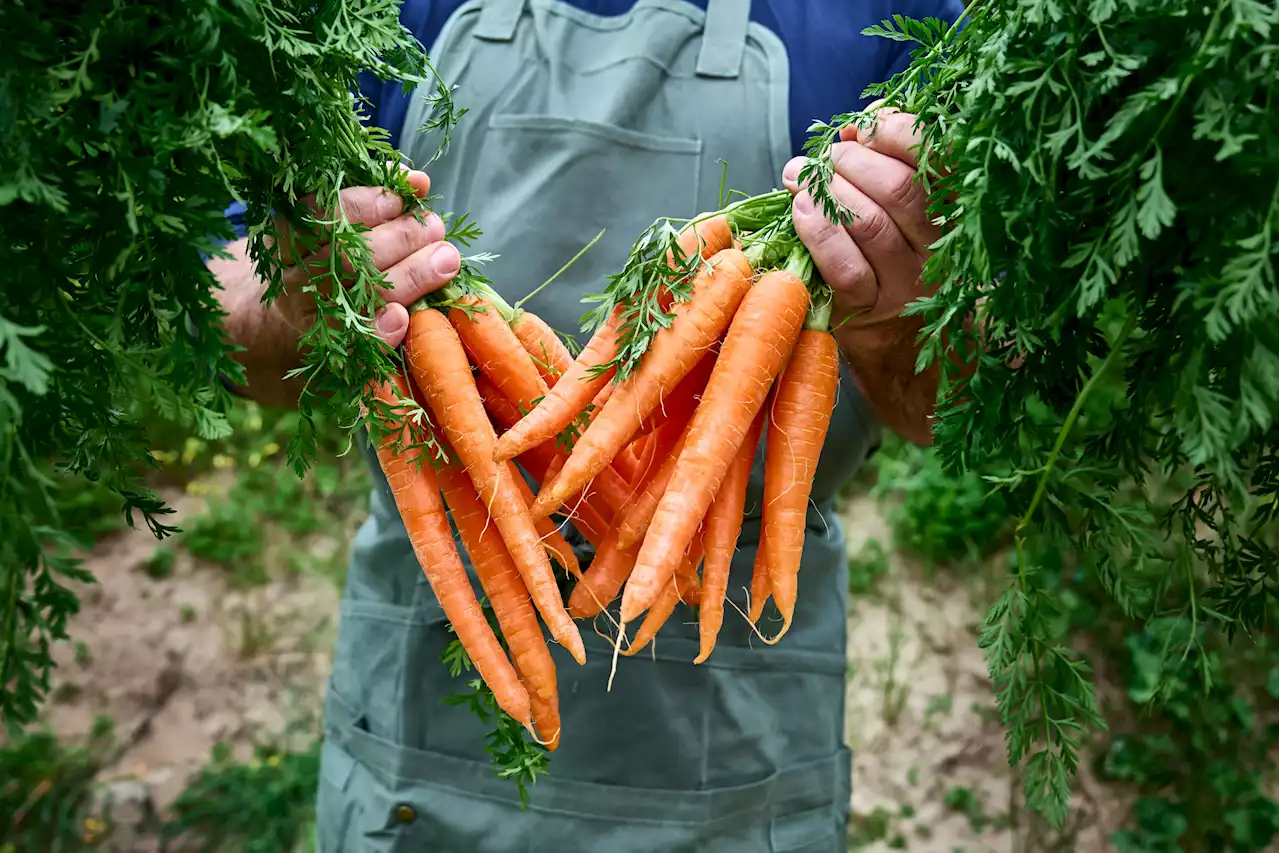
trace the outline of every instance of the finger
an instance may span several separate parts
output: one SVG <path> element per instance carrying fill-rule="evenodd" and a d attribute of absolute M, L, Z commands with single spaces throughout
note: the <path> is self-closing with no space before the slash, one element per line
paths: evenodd
<path fill-rule="evenodd" d="M 408 170 L 408 180 L 417 197 L 424 198 L 429 194 L 431 184 L 429 176 L 424 172 L 417 170 Z"/>
<path fill-rule="evenodd" d="M 446 242 L 437 242 L 420 249 L 385 271 L 385 277 L 392 288 L 383 295 L 387 301 L 408 305 L 445 285 L 456 276 L 460 268 L 461 258 L 457 248 Z"/>
<path fill-rule="evenodd" d="M 870 266 L 877 284 L 875 299 L 891 305 L 902 305 L 911 298 L 908 293 L 885 292 L 886 288 L 913 288 L 920 272 L 921 258 L 911 247 L 901 231 L 887 212 L 864 193 L 837 173 L 831 183 L 832 194 L 853 214 L 853 219 L 844 229 Z"/>
<path fill-rule="evenodd" d="M 413 214 L 403 214 L 397 218 L 374 228 L 363 236 L 369 248 L 373 265 L 380 270 L 387 270 L 420 249 L 443 239 L 445 232 L 444 224 L 436 214 L 427 214 L 420 223 Z M 331 270 L 330 261 L 333 247 L 326 245 L 305 260 L 286 271 L 285 280 L 287 286 L 302 284 L 309 276 L 322 275 Z M 353 274 L 354 270 L 349 258 L 344 256 L 341 264 L 342 272 L 349 276 Z"/>
<path fill-rule="evenodd" d="M 879 107 L 875 113 L 875 118 L 871 125 L 865 128 L 851 126 L 842 130 L 841 137 L 847 141 L 856 141 L 877 152 L 893 158 L 912 168 L 916 167 L 922 137 L 917 126 L 917 116 L 889 107 Z M 845 136 L 852 131 L 853 137 Z"/>
<path fill-rule="evenodd" d="M 808 158 L 801 156 L 791 158 L 786 164 L 782 174 L 782 180 L 784 187 L 789 191 L 794 194 L 799 191 L 799 177 L 802 170 L 808 161 Z"/>
<path fill-rule="evenodd" d="M 929 220 L 928 197 L 920 183 L 916 180 L 917 172 L 900 161 L 855 142 L 834 144 L 832 152 L 837 174 L 870 199 L 890 216 L 914 251 L 922 255 L 928 254 L 928 247 L 942 235 L 940 229 Z"/>
<path fill-rule="evenodd" d="M 362 224 L 371 228 L 400 216 L 404 211 L 404 201 L 396 194 L 382 187 L 348 187 L 339 192 L 338 202 L 347 219 L 354 224 Z M 275 216 L 276 230 L 280 233 L 282 262 L 288 264 L 294 263 L 296 258 L 305 251 L 294 231 L 295 226 L 281 216 Z M 409 183 L 418 197 L 425 197 L 430 188 L 430 179 L 425 173 L 414 170 L 407 170 Z M 297 203 L 317 219 L 332 219 L 334 211 L 321 211 L 315 194 L 309 194 L 299 199 Z M 322 229 L 311 237 L 313 246 L 322 246 L 325 242 L 325 234 Z"/>
<path fill-rule="evenodd" d="M 409 314 L 406 307 L 398 303 L 390 303 L 375 314 L 375 328 L 379 337 L 393 349 L 401 344 L 407 332 L 409 321 Z"/>
<path fill-rule="evenodd" d="M 799 191 L 793 201 L 793 219 L 796 233 L 808 249 L 816 267 L 831 288 L 844 309 L 850 311 L 861 311 L 871 307 L 876 301 L 876 280 L 874 271 L 848 231 L 824 217 L 807 191 Z"/>

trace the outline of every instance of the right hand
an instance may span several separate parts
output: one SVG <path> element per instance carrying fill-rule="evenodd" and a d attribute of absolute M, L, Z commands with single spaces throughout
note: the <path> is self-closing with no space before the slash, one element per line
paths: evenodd
<path fill-rule="evenodd" d="M 374 318 L 377 333 L 392 349 L 399 346 L 408 330 L 409 316 L 406 306 L 447 284 L 459 271 L 461 259 L 458 249 L 444 240 L 445 226 L 435 213 L 424 216 L 422 223 L 404 210 L 402 199 L 380 187 L 347 187 L 339 193 L 340 204 L 349 221 L 362 224 L 371 229 L 363 235 L 370 248 L 374 264 L 384 275 L 391 288 L 381 292 L 387 303 Z M 291 255 L 289 240 L 284 239 L 281 249 L 282 260 L 289 265 L 284 274 L 285 290 L 276 301 L 276 307 L 287 324 L 301 334 L 315 323 L 315 295 L 302 290 L 310 277 L 327 271 L 330 248 L 325 244 L 311 255 L 296 262 Z M 426 197 L 430 187 L 429 177 L 421 171 L 409 170 L 408 179 L 418 197 Z M 301 199 L 301 203 L 314 210 L 316 202 L 314 195 Z M 283 235 L 288 224 L 280 223 L 278 227 Z M 344 261 L 344 268 L 350 273 L 350 265 Z"/>

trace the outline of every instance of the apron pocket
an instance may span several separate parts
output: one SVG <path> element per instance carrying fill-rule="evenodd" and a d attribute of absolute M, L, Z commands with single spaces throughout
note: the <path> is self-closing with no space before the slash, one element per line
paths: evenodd
<path fill-rule="evenodd" d="M 772 822 L 770 831 L 772 853 L 841 853 L 845 848 L 845 825 L 837 819 L 837 810 L 829 805 L 797 813 L 778 816 Z"/>
<path fill-rule="evenodd" d="M 461 853 L 529 851 L 636 853 L 771 853 L 786 849 L 829 849 L 840 836 L 834 816 L 849 799 L 841 778 L 847 771 L 850 755 L 844 748 L 824 759 L 790 766 L 771 776 L 741 785 L 694 790 L 656 789 L 585 782 L 555 776 L 555 756 L 550 774 L 533 785 L 528 809 L 521 809 L 514 783 L 496 777 L 492 764 L 399 745 L 366 731 L 357 712 L 330 691 L 326 712 L 326 735 L 335 748 L 351 756 L 356 766 L 347 787 L 356 810 L 349 850 L 382 853 L 424 849 Z M 809 844 L 821 842 L 824 815 L 827 847 L 777 847 L 778 842 L 790 839 Z"/>
<path fill-rule="evenodd" d="M 471 199 L 484 200 L 486 234 L 476 243 L 477 250 L 497 252 L 499 256 L 485 266 L 486 274 L 505 297 L 518 298 L 546 279 L 587 244 L 606 221 L 610 225 L 598 243 L 574 263 L 552 287 L 532 298 L 527 307 L 563 333 L 577 333 L 584 308 L 578 301 L 585 292 L 603 290 L 609 276 L 621 269 L 632 244 L 653 222 L 653 210 L 676 218 L 696 215 L 703 145 L 701 139 L 667 136 L 574 117 L 503 112 L 491 116 L 474 163 L 460 180 L 459 209 L 468 209 Z"/>
<path fill-rule="evenodd" d="M 322 748 L 321 759 L 321 772 L 316 805 L 316 835 L 317 853 L 337 853 L 357 849 L 357 826 L 361 819 L 360 803 L 350 794 L 349 784 L 355 769 L 355 761 L 348 753 L 326 740 Z"/>

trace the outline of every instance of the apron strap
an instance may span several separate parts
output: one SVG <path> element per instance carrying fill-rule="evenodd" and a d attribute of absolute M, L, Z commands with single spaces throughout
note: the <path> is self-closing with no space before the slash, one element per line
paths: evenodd
<path fill-rule="evenodd" d="M 512 41 L 525 6 L 525 0 L 483 0 L 480 16 L 473 34 L 478 38 L 492 41 L 507 42 Z"/>
<path fill-rule="evenodd" d="M 704 25 L 703 40 L 696 67 L 696 73 L 700 76 L 732 79 L 739 75 L 750 19 L 751 0 L 709 0 Z"/>

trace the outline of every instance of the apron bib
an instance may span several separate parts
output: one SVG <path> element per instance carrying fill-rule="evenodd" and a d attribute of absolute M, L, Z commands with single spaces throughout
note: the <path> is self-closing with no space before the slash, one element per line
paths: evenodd
<path fill-rule="evenodd" d="M 846 375 L 813 493 L 795 622 L 780 646 L 764 646 L 729 604 L 714 654 L 696 667 L 697 627 L 690 610 L 680 605 L 649 650 L 619 661 L 612 691 L 606 693 L 612 646 L 581 622 L 588 662 L 581 667 L 554 644 L 563 730 L 560 746 L 522 811 L 514 783 L 496 778 L 484 745 L 488 728 L 464 707 L 446 706 L 440 700 L 466 688 L 439 659 L 453 636 L 421 572 L 372 451 L 362 446 L 376 477 L 370 517 L 354 541 L 326 707 L 326 731 L 317 814 L 317 840 L 321 853 L 369 851 L 608 853 L 843 851 L 850 790 L 850 754 L 843 744 L 846 580 L 845 540 L 834 513 L 834 493 L 868 455 L 879 434 L 867 409 Z M 469 212 L 486 232 L 468 252 L 495 252 L 484 274 L 511 301 L 539 285 L 605 226 L 604 238 L 526 306 L 562 332 L 578 332 L 584 293 L 602 290 L 607 275 L 620 268 L 632 241 L 658 216 L 688 217 L 720 206 L 721 158 L 728 162 L 726 186 L 754 195 L 777 186 L 789 152 L 787 58 L 778 37 L 749 19 L 750 0 L 709 0 L 706 13 L 683 0 L 639 0 L 627 15 L 600 18 L 557 0 L 470 0 L 449 19 L 430 53 L 467 113 L 443 158 L 426 166 L 449 211 Z M 731 600 L 743 605 L 759 532 L 762 467 L 758 456 L 729 587 Z M 419 97 L 406 118 L 403 152 L 414 162 L 427 163 L 436 140 L 414 132 L 426 117 Z"/>

